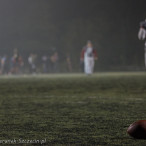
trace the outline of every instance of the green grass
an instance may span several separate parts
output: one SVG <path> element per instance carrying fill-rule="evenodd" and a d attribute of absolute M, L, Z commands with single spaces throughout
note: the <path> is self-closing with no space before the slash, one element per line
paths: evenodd
<path fill-rule="evenodd" d="M 127 145 L 136 146 L 144 146 L 146 142 L 145 140 L 135 140 L 126 133 L 128 126 L 134 121 L 142 119 L 146 119 L 146 73 L 99 73 L 92 76 L 87 76 L 79 74 L 61 75 L 28 76 L 13 77 L 0 77 L 0 140 L 16 139 L 17 140 L 21 138 L 24 139 L 29 140 L 39 139 L 37 140 L 46 139 L 47 140 L 46 145 L 101 145 L 116 146 L 120 145 L 129 146 Z"/>

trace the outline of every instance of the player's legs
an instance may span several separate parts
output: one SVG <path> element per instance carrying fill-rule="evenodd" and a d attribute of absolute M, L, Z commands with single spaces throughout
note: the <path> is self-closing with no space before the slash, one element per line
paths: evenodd
<path fill-rule="evenodd" d="M 84 65 L 84 70 L 85 74 L 89 74 L 90 66 L 89 58 L 85 58 Z"/>
<path fill-rule="evenodd" d="M 94 59 L 90 57 L 89 59 L 89 57 L 85 59 L 85 73 L 89 75 L 93 73 L 94 67 Z"/>

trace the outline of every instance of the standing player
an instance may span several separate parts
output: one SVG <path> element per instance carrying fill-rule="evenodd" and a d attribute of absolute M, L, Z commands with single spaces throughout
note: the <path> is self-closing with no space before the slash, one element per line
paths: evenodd
<path fill-rule="evenodd" d="M 146 20 L 140 23 L 140 29 L 138 35 L 139 40 L 145 40 L 146 38 Z M 145 68 L 146 66 L 146 40 L 145 43 L 145 56 L 144 54 L 145 60 Z"/>
<path fill-rule="evenodd" d="M 18 52 L 18 51 L 17 47 L 15 50 L 14 48 L 14 54 L 11 59 L 11 67 L 10 74 L 17 74 L 21 73 L 21 70 L 24 64 L 23 60 L 21 56 Z"/>
<path fill-rule="evenodd" d="M 84 70 L 85 74 L 89 75 L 93 74 L 94 69 L 95 61 L 96 60 L 98 59 L 96 50 L 94 48 L 91 41 L 88 41 L 86 46 L 82 49 L 81 56 L 81 61 L 84 62 Z"/>
<path fill-rule="evenodd" d="M 31 53 L 28 58 L 28 62 L 30 66 L 30 72 L 35 75 L 37 70 L 36 65 L 37 55 L 33 53 Z"/>

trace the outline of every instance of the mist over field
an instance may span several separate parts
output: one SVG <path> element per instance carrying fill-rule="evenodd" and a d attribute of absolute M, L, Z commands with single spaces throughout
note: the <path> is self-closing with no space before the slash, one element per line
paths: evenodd
<path fill-rule="evenodd" d="M 137 1 L 139 0 L 109 0 L 69 0 L 49 0 L 45 1 L 35 0 L 21 0 L 23 1 L 15 0 L 0 0 L 0 55 L 7 54 L 11 56 L 13 53 L 14 48 L 18 48 L 20 53 L 24 55 L 24 60 L 27 61 L 27 57 L 30 53 L 34 52 L 38 54 L 39 58 L 41 58 L 41 55 L 46 54 L 50 55 L 55 48 L 58 51 L 60 56 L 60 66 L 64 67 L 65 58 L 66 54 L 69 54 L 72 62 L 74 71 L 79 71 L 79 64 L 80 52 L 83 46 L 85 46 L 87 40 L 91 40 L 96 48 L 98 53 L 99 57 L 98 63 L 96 63 L 96 70 L 116 70 L 116 69 L 124 66 L 127 70 L 131 66 L 133 70 L 138 69 L 144 66 L 143 55 L 144 52 L 143 49 L 144 42 L 138 40 L 137 35 L 139 27 L 139 23 L 145 19 L 145 12 L 146 14 L 145 5 L 146 4 L 145 0 Z"/>

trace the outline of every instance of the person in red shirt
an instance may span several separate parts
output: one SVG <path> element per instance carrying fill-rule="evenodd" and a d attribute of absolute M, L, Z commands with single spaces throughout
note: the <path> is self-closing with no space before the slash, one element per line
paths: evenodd
<path fill-rule="evenodd" d="M 89 75 L 93 74 L 95 62 L 95 60 L 99 59 L 98 58 L 97 53 L 93 46 L 91 41 L 88 41 L 86 46 L 82 49 L 81 56 L 81 61 L 84 62 L 84 70 L 85 74 Z"/>

